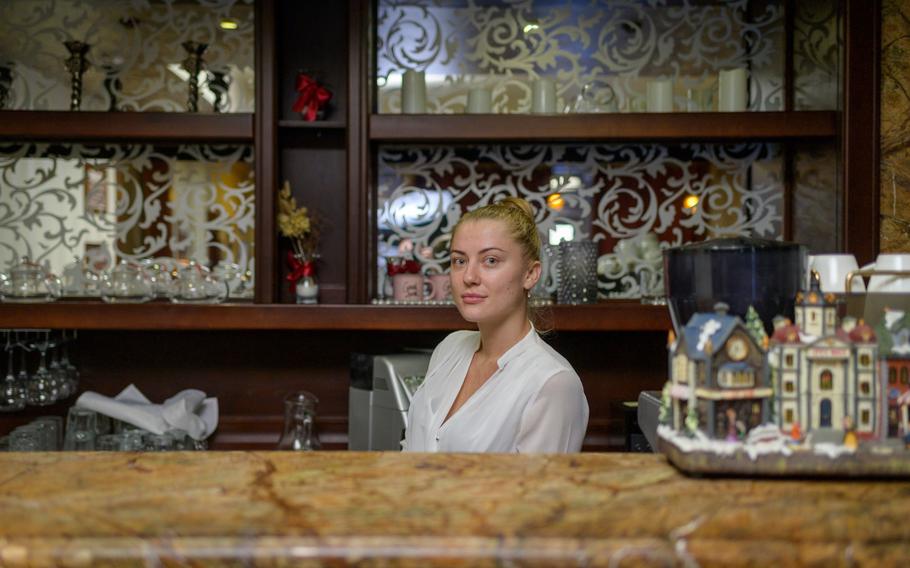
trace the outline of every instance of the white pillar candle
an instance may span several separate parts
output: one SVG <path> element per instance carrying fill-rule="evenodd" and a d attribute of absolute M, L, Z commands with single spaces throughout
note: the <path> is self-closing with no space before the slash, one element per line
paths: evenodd
<path fill-rule="evenodd" d="M 531 112 L 535 114 L 554 114 L 556 111 L 556 88 L 554 80 L 550 78 L 540 78 L 534 81 L 532 89 L 532 97 Z"/>
<path fill-rule="evenodd" d="M 482 87 L 471 88 L 468 94 L 467 101 L 466 112 L 472 114 L 487 114 L 492 113 L 492 93 L 490 89 Z"/>
<path fill-rule="evenodd" d="M 718 85 L 718 110 L 721 112 L 741 112 L 747 110 L 747 75 L 745 67 L 720 71 Z"/>
<path fill-rule="evenodd" d="M 402 113 L 409 114 L 421 114 L 426 112 L 426 92 L 425 75 L 424 71 L 406 70 L 402 77 L 401 102 Z"/>
<path fill-rule="evenodd" d="M 656 79 L 648 81 L 647 86 L 647 112 L 673 112 L 673 82 L 669 79 Z"/>

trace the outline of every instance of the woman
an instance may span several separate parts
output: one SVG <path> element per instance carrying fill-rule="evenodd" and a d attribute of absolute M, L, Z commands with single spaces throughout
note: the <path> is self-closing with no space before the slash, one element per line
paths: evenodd
<path fill-rule="evenodd" d="M 479 208 L 464 215 L 454 229 L 451 245 L 451 284 L 454 301 L 463 318 L 477 324 L 478 331 L 458 331 L 449 335 L 434 350 L 423 385 L 415 394 L 409 409 L 407 430 L 403 448 L 410 451 L 493 452 L 579 452 L 588 422 L 588 407 L 580 379 L 568 362 L 540 338 L 529 319 L 529 294 L 541 275 L 540 241 L 530 205 L 523 199 L 510 197 L 498 203 Z"/>

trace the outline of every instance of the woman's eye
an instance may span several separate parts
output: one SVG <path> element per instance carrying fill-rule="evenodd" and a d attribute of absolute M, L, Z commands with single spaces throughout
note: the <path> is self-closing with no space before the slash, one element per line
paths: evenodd
<path fill-rule="evenodd" d="M 464 264 L 464 259 L 458 258 L 455 258 L 451 260 L 454 265 L 460 266 Z"/>
<path fill-rule="evenodd" d="M 494 257 L 487 257 L 484 262 L 488 265 L 494 265 L 498 263 L 498 259 Z"/>

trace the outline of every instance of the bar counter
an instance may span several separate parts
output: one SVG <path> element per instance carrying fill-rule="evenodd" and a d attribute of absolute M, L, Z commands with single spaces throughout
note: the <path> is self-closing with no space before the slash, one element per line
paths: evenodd
<path fill-rule="evenodd" d="M 60 453 L 0 453 L 0 566 L 306 565 L 311 564 L 521 566 L 525 565 L 652 566 L 819 565 L 903 565 L 910 556 L 910 481 L 767 481 L 740 479 L 693 479 L 680 474 L 658 454 L 588 454 L 549 456 L 319 452 Z"/>

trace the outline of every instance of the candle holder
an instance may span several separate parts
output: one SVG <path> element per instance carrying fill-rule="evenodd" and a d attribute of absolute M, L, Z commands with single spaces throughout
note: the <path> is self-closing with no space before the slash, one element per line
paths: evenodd
<path fill-rule="evenodd" d="M 198 81 L 199 73 L 203 70 L 204 63 L 202 56 L 207 47 L 206 43 L 191 41 L 186 41 L 181 44 L 188 54 L 187 58 L 183 62 L 183 67 L 190 75 L 188 83 L 188 93 L 187 108 L 188 112 L 198 112 Z"/>
<path fill-rule="evenodd" d="M 5 109 L 9 102 L 9 96 L 13 79 L 11 64 L 6 65 L 0 65 L 0 109 Z"/>
<path fill-rule="evenodd" d="M 65 67 L 70 74 L 71 84 L 70 109 L 72 111 L 80 110 L 82 93 L 82 76 L 88 67 L 88 62 L 85 57 L 90 48 L 89 44 L 76 40 L 71 40 L 64 42 L 64 44 L 71 56 L 65 60 Z"/>

